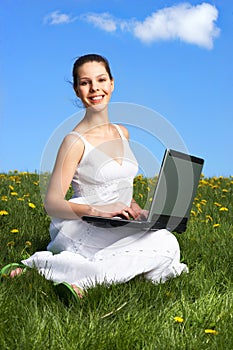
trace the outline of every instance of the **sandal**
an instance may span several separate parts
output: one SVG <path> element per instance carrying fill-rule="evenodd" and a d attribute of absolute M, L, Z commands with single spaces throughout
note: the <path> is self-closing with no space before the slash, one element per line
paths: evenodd
<path fill-rule="evenodd" d="M 69 305 L 69 302 L 72 301 L 78 302 L 79 300 L 83 298 L 84 294 L 84 291 L 80 288 L 76 286 L 75 285 L 75 290 L 71 285 L 66 282 L 63 282 L 59 283 L 54 283 L 54 286 L 57 293 L 60 299 L 67 305 Z"/>
<path fill-rule="evenodd" d="M 19 268 L 22 269 L 22 272 L 19 273 L 14 276 L 11 277 L 13 278 L 17 276 L 17 275 L 19 276 L 26 271 L 27 267 L 24 265 L 20 263 L 10 263 L 6 265 L 0 270 L 0 276 L 1 278 L 6 277 L 10 277 L 11 272 Z"/>

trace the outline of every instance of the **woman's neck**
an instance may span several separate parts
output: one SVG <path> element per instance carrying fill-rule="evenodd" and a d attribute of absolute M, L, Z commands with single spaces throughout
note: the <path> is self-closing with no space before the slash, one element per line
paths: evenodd
<path fill-rule="evenodd" d="M 85 132 L 98 128 L 99 130 L 102 129 L 106 129 L 106 126 L 110 126 L 109 125 L 108 109 L 107 106 L 104 108 L 95 109 L 89 108 L 87 109 L 83 119 L 82 120 L 79 125 L 79 129 L 80 127 L 84 133 Z"/>
<path fill-rule="evenodd" d="M 104 107 L 100 105 L 100 107 L 95 109 L 89 108 L 87 109 L 85 115 L 83 119 L 83 121 L 87 122 L 87 124 L 91 127 L 97 127 L 103 125 L 109 124 L 108 110 L 108 106 L 106 106 Z"/>

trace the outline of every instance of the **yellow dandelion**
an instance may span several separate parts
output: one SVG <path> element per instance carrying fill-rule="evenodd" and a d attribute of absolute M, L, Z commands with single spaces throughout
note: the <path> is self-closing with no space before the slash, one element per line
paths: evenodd
<path fill-rule="evenodd" d="M 32 246 L 32 243 L 30 241 L 26 241 L 25 244 L 25 246 L 30 247 Z"/>
<path fill-rule="evenodd" d="M 137 176 L 137 180 L 142 180 L 143 179 L 143 175 L 141 174 Z"/>
<path fill-rule="evenodd" d="M 226 189 L 222 189 L 222 192 L 226 193 L 230 191 Z"/>
<path fill-rule="evenodd" d="M 24 198 L 20 197 L 16 199 L 19 201 L 24 201 Z"/>
<path fill-rule="evenodd" d="M 191 214 L 194 216 L 196 216 L 197 215 L 195 211 L 193 210 L 191 210 Z"/>
<path fill-rule="evenodd" d="M 222 207 L 218 210 L 221 211 L 228 211 L 229 209 L 225 207 Z"/>
<path fill-rule="evenodd" d="M 23 195 L 25 196 L 23 197 L 29 197 L 31 195 L 28 193 Z"/>
<path fill-rule="evenodd" d="M 9 185 L 9 189 L 13 191 L 14 189 L 15 188 L 11 185 Z"/>
<path fill-rule="evenodd" d="M 213 228 L 216 228 L 220 226 L 220 224 L 218 223 L 214 224 L 213 223 Z"/>
<path fill-rule="evenodd" d="M 205 329 L 205 333 L 207 334 L 211 334 L 216 335 L 219 333 L 215 330 L 213 329 Z"/>
<path fill-rule="evenodd" d="M 34 185 L 38 185 L 39 183 L 39 181 L 37 181 L 33 182 Z"/>
<path fill-rule="evenodd" d="M 139 193 L 139 197 L 143 198 L 143 194 Z"/>
<path fill-rule="evenodd" d="M 29 201 L 28 206 L 34 209 L 36 206 L 36 205 L 31 202 L 30 203 Z"/>
<path fill-rule="evenodd" d="M 175 322 L 182 323 L 184 322 L 184 319 L 181 317 L 177 316 L 175 317 L 174 318 Z"/>
<path fill-rule="evenodd" d="M 206 222 L 207 222 L 211 221 L 212 223 L 213 219 L 210 215 L 206 215 Z"/>
<path fill-rule="evenodd" d="M 215 205 L 219 207 L 221 207 L 221 204 L 217 203 L 219 202 L 214 202 L 214 206 Z"/>
<path fill-rule="evenodd" d="M 201 185 L 208 185 L 208 181 L 207 181 L 203 179 L 201 179 L 199 183 Z"/>
<path fill-rule="evenodd" d="M 6 244 L 8 245 L 6 246 L 11 247 L 15 245 L 15 242 L 13 241 L 11 241 Z"/>
<path fill-rule="evenodd" d="M 1 210 L 0 213 L 1 216 L 4 216 L 10 214 L 5 210 Z"/>
<path fill-rule="evenodd" d="M 3 201 L 8 201 L 8 200 L 7 196 L 2 196 L 1 199 Z"/>
<path fill-rule="evenodd" d="M 16 192 L 11 192 L 10 194 L 13 196 L 18 196 L 18 193 Z"/>
<path fill-rule="evenodd" d="M 20 231 L 17 229 L 13 229 L 9 232 L 14 233 L 18 233 Z"/>
<path fill-rule="evenodd" d="M 202 213 L 201 205 L 198 203 L 196 205 L 198 212 Z"/>
<path fill-rule="evenodd" d="M 206 205 L 207 201 L 208 200 L 202 199 L 201 202 L 201 204 Z"/>

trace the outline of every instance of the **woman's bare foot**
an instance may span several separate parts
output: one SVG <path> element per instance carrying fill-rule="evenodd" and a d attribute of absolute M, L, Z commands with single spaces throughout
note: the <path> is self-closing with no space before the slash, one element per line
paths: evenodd
<path fill-rule="evenodd" d="M 17 268 L 13 270 L 12 270 L 9 275 L 11 279 L 12 278 L 13 278 L 22 274 L 23 270 L 22 268 Z"/>
<path fill-rule="evenodd" d="M 78 287 L 74 284 L 71 284 L 71 285 L 73 289 L 76 293 L 77 295 L 80 299 L 83 298 L 83 291 Z"/>

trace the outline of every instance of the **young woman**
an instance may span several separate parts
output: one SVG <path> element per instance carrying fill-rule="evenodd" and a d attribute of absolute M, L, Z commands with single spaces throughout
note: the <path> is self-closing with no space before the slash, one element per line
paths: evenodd
<path fill-rule="evenodd" d="M 64 139 L 60 147 L 47 192 L 44 205 L 47 212 L 52 218 L 50 230 L 51 240 L 46 251 L 36 253 L 29 258 L 23 261 L 24 265 L 37 268 L 42 275 L 58 284 L 71 285 L 78 295 L 80 289 L 85 289 L 98 283 L 104 283 L 123 282 L 141 274 L 156 283 L 163 282 L 167 279 L 181 274 L 182 271 L 187 271 L 186 265 L 180 263 L 180 252 L 178 243 L 174 235 L 166 230 L 132 233 L 125 227 L 112 229 L 96 227 L 81 220 L 82 215 L 91 215 L 108 217 L 121 216 L 127 218 L 139 219 L 147 213 L 133 200 L 133 180 L 138 170 L 138 164 L 129 146 L 128 140 L 129 136 L 126 128 L 120 125 L 110 124 L 108 116 L 108 106 L 114 87 L 114 80 L 111 73 L 108 61 L 102 55 L 90 54 L 78 58 L 73 67 L 73 83 L 74 91 L 85 107 L 85 116 L 77 125 Z M 65 197 L 71 183 L 74 191 L 74 197 L 68 202 Z M 18 269 L 12 272 L 12 276 L 22 272 Z"/>

